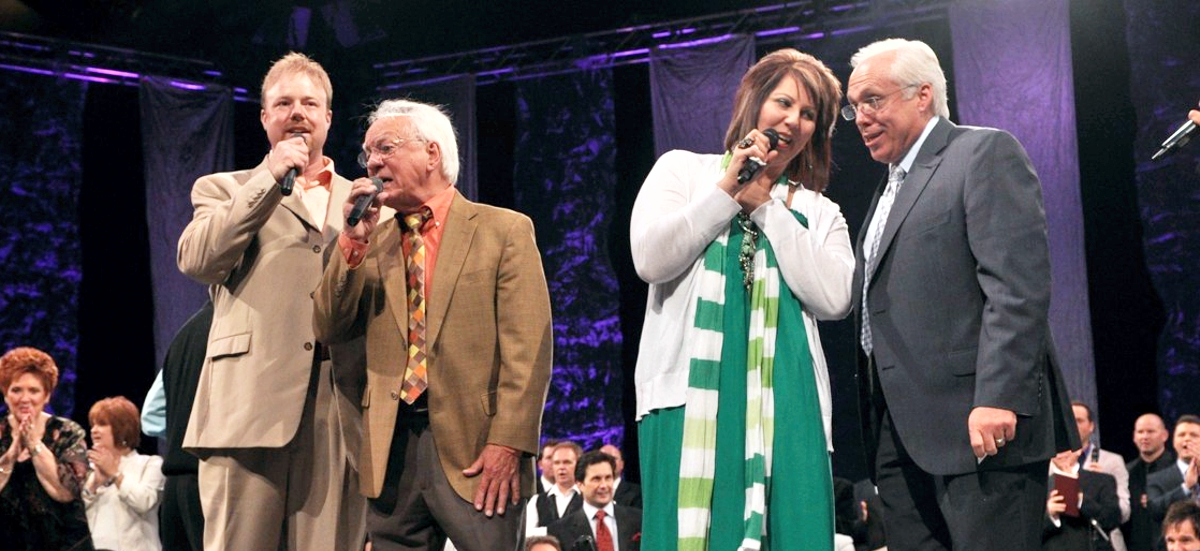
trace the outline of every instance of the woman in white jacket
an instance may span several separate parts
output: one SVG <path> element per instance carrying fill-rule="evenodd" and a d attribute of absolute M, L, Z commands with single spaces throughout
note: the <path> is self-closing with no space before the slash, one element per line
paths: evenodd
<path fill-rule="evenodd" d="M 86 482 L 83 494 L 88 522 L 96 549 L 116 551 L 161 551 L 158 528 L 158 511 L 165 479 L 162 473 L 162 458 L 156 455 L 143 456 L 135 450 L 140 441 L 140 417 L 137 407 L 123 396 L 99 400 L 89 411 L 93 447 L 87 452 L 92 471 Z"/>
<path fill-rule="evenodd" d="M 733 119 L 725 136 L 725 155 L 670 151 L 658 160 L 639 192 L 631 218 L 632 255 L 639 277 L 651 284 L 636 373 L 644 505 L 642 550 L 740 549 L 832 551 L 834 527 L 829 453 L 831 404 L 829 378 L 815 320 L 844 318 L 850 308 L 854 259 L 847 226 L 838 206 L 821 194 L 829 180 L 832 132 L 842 94 L 838 80 L 818 59 L 790 48 L 769 53 L 746 73 L 735 96 Z"/>

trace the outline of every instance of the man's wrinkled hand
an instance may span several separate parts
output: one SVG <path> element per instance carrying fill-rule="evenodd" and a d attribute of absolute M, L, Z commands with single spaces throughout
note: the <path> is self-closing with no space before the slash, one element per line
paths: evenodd
<path fill-rule="evenodd" d="M 518 450 L 498 444 L 487 444 L 475 462 L 469 467 L 463 470 L 463 474 L 468 477 L 480 476 L 478 488 L 474 497 L 474 505 L 477 511 L 483 511 L 486 516 L 491 517 L 495 514 L 504 515 L 508 504 L 515 505 L 519 499 L 520 474 L 518 468 L 520 454 Z"/>

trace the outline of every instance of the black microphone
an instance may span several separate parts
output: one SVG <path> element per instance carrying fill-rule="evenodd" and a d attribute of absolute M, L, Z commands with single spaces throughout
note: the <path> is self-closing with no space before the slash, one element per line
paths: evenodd
<path fill-rule="evenodd" d="M 356 226 L 359 222 L 368 208 L 382 190 L 383 184 L 381 179 L 374 177 L 370 179 L 375 186 L 375 191 L 366 195 L 362 195 L 357 198 L 347 219 L 347 224 L 351 227 Z"/>
<path fill-rule="evenodd" d="M 295 180 L 299 174 L 299 170 L 298 167 L 291 167 L 285 175 L 283 180 L 280 185 L 280 191 L 283 196 L 289 196 L 293 190 Z M 293 132 L 291 137 L 302 137 L 304 133 L 298 132 Z"/>
<path fill-rule="evenodd" d="M 1197 125 L 1189 119 L 1184 123 L 1162 143 L 1159 150 L 1152 156 L 1151 160 L 1155 161 L 1166 155 L 1174 152 L 1189 142 L 1192 136 L 1197 130 Z"/>
<path fill-rule="evenodd" d="M 745 162 L 738 174 L 737 179 L 738 184 L 744 184 L 753 179 L 760 170 L 767 164 L 762 160 L 755 157 L 749 157 Z M 777 131 L 773 129 L 767 129 L 762 132 L 769 140 L 769 152 L 777 148 L 780 137 Z"/>
<path fill-rule="evenodd" d="M 571 547 L 571 551 L 598 551 L 593 537 L 589 535 L 582 535 L 574 541 Z"/>

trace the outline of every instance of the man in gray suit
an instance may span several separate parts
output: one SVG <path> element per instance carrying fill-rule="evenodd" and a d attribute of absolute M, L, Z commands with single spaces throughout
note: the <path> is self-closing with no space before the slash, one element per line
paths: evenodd
<path fill-rule="evenodd" d="M 854 120 L 873 159 L 889 165 L 889 178 L 880 184 L 859 237 L 854 287 L 862 352 L 859 373 L 861 411 L 869 463 L 883 503 L 889 550 L 991 549 L 1038 549 L 1045 506 L 1047 461 L 1058 451 L 1079 448 L 1079 439 L 1054 354 L 1049 328 L 1050 268 L 1040 184 L 1025 151 L 1011 135 L 998 130 L 957 126 L 948 120 L 945 77 L 933 51 L 922 42 L 894 39 L 867 45 L 853 57 L 844 117 Z"/>

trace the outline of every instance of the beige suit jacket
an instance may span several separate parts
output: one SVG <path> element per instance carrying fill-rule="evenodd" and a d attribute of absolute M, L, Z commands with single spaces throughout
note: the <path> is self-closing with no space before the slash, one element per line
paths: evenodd
<path fill-rule="evenodd" d="M 428 396 L 430 420 L 443 470 L 459 496 L 472 501 L 479 477 L 467 478 L 461 472 L 472 464 L 487 443 L 509 446 L 525 453 L 520 465 L 522 497 L 534 494 L 533 457 L 539 452 L 540 423 L 552 366 L 552 333 L 548 290 L 530 219 L 513 211 L 470 202 L 456 192 L 448 213 L 427 305 Z M 364 436 L 358 460 L 362 493 L 376 498 L 382 490 L 393 431 L 399 411 L 399 395 L 406 362 L 407 306 L 401 232 L 395 217 L 381 221 L 370 238 L 370 250 L 360 266 L 350 270 L 341 254 L 333 254 L 317 292 L 314 325 L 321 342 L 337 343 L 367 335 L 367 375 L 362 399 Z"/>
<path fill-rule="evenodd" d="M 312 317 L 312 293 L 321 278 L 325 250 L 342 229 L 341 205 L 345 202 L 352 184 L 336 174 L 331 183 L 330 212 L 325 221 L 315 221 L 297 193 L 284 198 L 264 162 L 252 170 L 208 175 L 198 179 L 192 190 L 194 216 L 181 235 L 178 247 L 178 266 L 183 273 L 209 286 L 215 309 L 205 360 L 183 447 L 191 451 L 238 448 L 279 448 L 289 443 L 297 432 L 309 388 L 314 376 L 313 362 L 316 339 L 309 321 Z"/>

